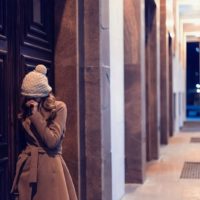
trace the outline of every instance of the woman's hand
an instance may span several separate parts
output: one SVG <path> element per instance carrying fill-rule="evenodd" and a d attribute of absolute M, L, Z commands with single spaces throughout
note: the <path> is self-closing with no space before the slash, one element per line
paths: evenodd
<path fill-rule="evenodd" d="M 30 99 L 32 100 L 28 100 L 26 103 L 26 106 L 31 108 L 32 112 L 33 115 L 38 109 L 38 102 L 37 101 Z"/>

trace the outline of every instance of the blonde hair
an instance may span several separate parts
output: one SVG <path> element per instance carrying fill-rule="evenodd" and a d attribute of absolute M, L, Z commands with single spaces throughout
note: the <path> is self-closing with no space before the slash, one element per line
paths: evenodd
<path fill-rule="evenodd" d="M 47 118 L 47 123 L 48 125 L 52 123 L 51 122 L 55 119 L 56 115 L 56 99 L 55 97 L 51 92 L 48 97 L 42 98 L 41 106 L 46 110 L 51 113 L 48 119 Z"/>

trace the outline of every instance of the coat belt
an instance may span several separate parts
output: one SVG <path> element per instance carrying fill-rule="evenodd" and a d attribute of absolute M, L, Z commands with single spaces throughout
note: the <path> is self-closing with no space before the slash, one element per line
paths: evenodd
<path fill-rule="evenodd" d="M 30 145 L 31 146 L 27 146 L 25 150 L 24 149 L 20 155 L 19 154 L 19 159 L 17 163 L 16 170 L 16 174 L 14 179 L 13 184 L 11 191 L 11 193 L 17 193 L 18 191 L 17 187 L 20 176 L 21 170 L 22 172 L 22 167 L 30 155 L 31 158 L 29 174 L 29 183 L 37 183 L 38 163 L 38 158 L 39 154 L 45 154 L 45 153 L 53 155 L 61 154 L 61 152 L 59 151 L 48 151 L 48 152 L 41 147 L 34 146 Z"/>
<path fill-rule="evenodd" d="M 29 183 L 36 183 L 37 181 L 37 173 L 38 169 L 37 171 L 38 165 L 38 154 L 41 153 L 45 153 L 45 151 L 41 148 L 36 147 L 38 148 L 33 147 L 35 148 L 26 149 L 24 153 L 30 155 L 31 157 L 30 169 L 29 174 Z"/>

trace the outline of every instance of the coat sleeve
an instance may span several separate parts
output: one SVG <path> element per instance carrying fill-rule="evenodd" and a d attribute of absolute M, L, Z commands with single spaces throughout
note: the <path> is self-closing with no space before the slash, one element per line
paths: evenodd
<path fill-rule="evenodd" d="M 47 125 L 47 123 L 43 116 L 39 113 L 41 112 L 36 112 L 32 115 L 29 117 L 31 121 L 35 127 L 38 133 L 41 137 L 43 141 L 49 149 L 53 149 L 57 147 L 58 143 L 59 144 L 65 130 L 67 114 L 67 109 L 65 104 L 63 102 L 59 107 L 56 112 L 56 116 L 52 123 L 49 125 Z"/>

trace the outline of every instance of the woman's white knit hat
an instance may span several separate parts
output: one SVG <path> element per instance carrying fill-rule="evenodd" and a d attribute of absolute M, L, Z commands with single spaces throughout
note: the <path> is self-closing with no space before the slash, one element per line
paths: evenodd
<path fill-rule="evenodd" d="M 34 71 L 28 73 L 24 78 L 22 82 L 21 90 L 21 94 L 24 96 L 33 97 L 45 97 L 49 95 L 49 94 L 52 90 L 53 89 L 49 86 L 47 76 L 46 78 L 47 69 L 44 65 L 40 64 L 36 66 L 35 70 L 32 70 Z"/>

